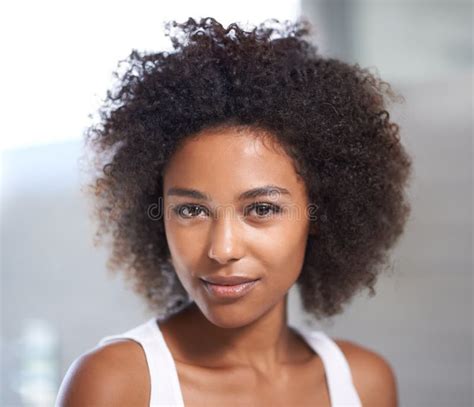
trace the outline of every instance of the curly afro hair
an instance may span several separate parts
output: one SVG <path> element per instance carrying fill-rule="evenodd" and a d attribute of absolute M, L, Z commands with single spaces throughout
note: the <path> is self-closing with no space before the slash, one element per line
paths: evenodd
<path fill-rule="evenodd" d="M 309 233 L 303 268 L 296 284 L 300 292 L 304 309 L 318 320 L 341 313 L 344 305 L 361 289 L 368 288 L 372 297 L 377 276 L 389 263 L 389 251 L 402 233 L 411 209 L 404 192 L 411 175 L 412 160 L 400 142 L 398 125 L 390 120 L 387 103 L 398 98 L 389 85 L 369 70 L 318 54 L 317 47 L 306 39 L 313 29 L 305 18 L 294 22 L 269 19 L 247 31 L 234 22 L 226 28 L 213 18 L 189 19 L 185 23 L 167 22 L 164 28 L 173 45 L 173 50 L 153 53 L 134 51 L 118 65 L 127 68 L 121 72 L 115 71 L 116 85 L 109 91 L 99 111 L 100 121 L 88 127 L 85 133 L 85 142 L 93 156 L 94 178 L 86 185 L 93 198 L 95 217 L 99 222 L 95 238 L 97 243 L 109 235 L 111 252 L 107 265 L 110 270 L 122 269 L 136 292 L 143 296 L 151 310 L 165 316 L 174 312 L 190 301 L 171 264 L 163 219 L 150 217 L 150 207 L 162 201 L 164 167 L 182 141 L 202 130 L 223 125 L 248 126 L 269 131 L 294 161 L 296 170 L 306 182 L 310 200 L 317 209 L 318 215 L 310 220 L 315 233 Z"/>

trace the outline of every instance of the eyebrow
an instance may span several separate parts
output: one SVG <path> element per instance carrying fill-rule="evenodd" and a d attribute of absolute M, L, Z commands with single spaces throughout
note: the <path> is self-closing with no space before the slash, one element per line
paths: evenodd
<path fill-rule="evenodd" d="M 291 193 L 285 188 L 280 187 L 275 185 L 264 185 L 266 186 L 257 187 L 246 191 L 242 193 L 238 196 L 238 201 L 264 196 L 268 196 L 274 194 L 278 194 L 287 195 L 291 196 Z M 194 189 L 180 188 L 170 188 L 167 193 L 167 196 L 173 196 L 188 197 L 196 199 L 210 201 L 212 197 L 202 192 Z"/>

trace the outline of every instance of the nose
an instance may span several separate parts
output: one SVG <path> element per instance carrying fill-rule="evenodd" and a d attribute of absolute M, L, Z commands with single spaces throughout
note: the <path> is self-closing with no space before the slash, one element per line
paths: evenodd
<path fill-rule="evenodd" d="M 239 231 L 240 226 L 238 218 L 233 210 L 221 208 L 214 219 L 213 227 L 211 231 L 210 248 L 209 246 L 208 257 L 222 264 L 225 264 L 230 261 L 242 258 L 244 254 L 244 250 L 241 239 L 242 237 Z"/>

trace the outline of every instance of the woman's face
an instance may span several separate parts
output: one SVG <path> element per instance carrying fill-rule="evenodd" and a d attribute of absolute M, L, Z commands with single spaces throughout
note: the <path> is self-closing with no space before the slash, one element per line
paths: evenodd
<path fill-rule="evenodd" d="M 221 327 L 237 327 L 250 323 L 284 301 L 287 293 L 298 277 L 302 268 L 309 229 L 308 204 L 307 192 L 303 181 L 297 177 L 291 159 L 266 136 L 253 130 L 240 131 L 234 127 L 202 131 L 194 138 L 186 140 L 169 162 L 164 175 L 164 224 L 172 262 L 180 281 L 198 307 L 208 320 Z M 257 279 L 250 291 L 239 297 L 225 297 L 211 292 L 201 278 L 237 275 Z M 266 194 L 263 189 L 260 194 L 253 189 L 270 187 Z"/>

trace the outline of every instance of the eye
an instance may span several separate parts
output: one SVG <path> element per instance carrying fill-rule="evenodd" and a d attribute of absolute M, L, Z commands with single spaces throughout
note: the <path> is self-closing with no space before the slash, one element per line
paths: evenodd
<path fill-rule="evenodd" d="M 281 212 L 281 207 L 278 206 L 273 204 L 267 203 L 255 203 L 246 208 L 245 213 L 246 216 L 251 211 L 255 209 L 257 214 L 258 219 L 259 218 L 268 218 L 272 215 L 277 214 Z"/>
<path fill-rule="evenodd" d="M 179 216 L 185 219 L 189 219 L 197 217 L 196 214 L 204 211 L 204 209 L 202 206 L 194 204 L 182 204 L 184 205 L 180 205 L 173 207 L 173 211 Z"/>
<path fill-rule="evenodd" d="M 276 205 L 269 203 L 259 203 L 257 202 L 247 207 L 244 211 L 244 215 L 248 216 L 254 209 L 258 219 L 264 219 L 269 218 L 273 215 L 281 212 L 282 208 Z M 182 204 L 182 205 L 173 206 L 173 210 L 176 215 L 184 219 L 190 219 L 197 218 L 202 213 L 204 213 L 204 216 L 208 214 L 206 209 L 200 205 L 196 204 Z"/>

